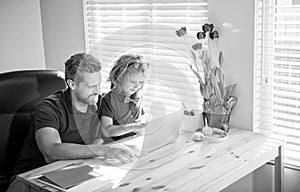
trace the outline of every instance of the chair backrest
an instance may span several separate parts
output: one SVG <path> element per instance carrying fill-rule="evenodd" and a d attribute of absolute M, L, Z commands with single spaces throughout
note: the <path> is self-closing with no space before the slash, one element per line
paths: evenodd
<path fill-rule="evenodd" d="M 20 151 L 28 134 L 30 125 L 31 117 L 32 114 L 41 100 L 56 91 L 67 87 L 66 86 L 64 78 L 64 73 L 56 70 L 26 70 L 24 71 L 18 71 L 8 72 L 0 74 L 0 170 L 4 171 L 9 177 L 16 161 L 19 157 Z"/>

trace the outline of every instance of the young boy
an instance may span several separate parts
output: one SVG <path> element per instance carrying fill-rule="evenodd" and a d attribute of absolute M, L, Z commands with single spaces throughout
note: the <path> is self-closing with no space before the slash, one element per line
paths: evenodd
<path fill-rule="evenodd" d="M 142 90 L 149 70 L 149 64 L 142 61 L 142 57 L 128 54 L 120 57 L 115 63 L 113 67 L 110 72 L 108 80 L 112 82 L 112 90 L 103 96 L 101 104 L 100 111 L 102 130 L 104 141 L 106 143 L 121 139 L 130 136 L 132 136 L 139 132 L 143 130 L 147 123 L 141 121 L 137 121 L 143 112 L 142 105 Z"/>

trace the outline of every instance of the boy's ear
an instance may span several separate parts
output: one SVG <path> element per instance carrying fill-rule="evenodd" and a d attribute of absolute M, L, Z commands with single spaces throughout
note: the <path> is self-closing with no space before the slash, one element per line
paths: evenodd
<path fill-rule="evenodd" d="M 68 87 L 72 90 L 74 90 L 76 87 L 76 85 L 74 81 L 70 79 L 68 79 L 67 82 Z"/>
<path fill-rule="evenodd" d="M 117 77 L 116 75 L 116 80 L 119 81 L 120 81 L 121 77 L 119 74 Z"/>

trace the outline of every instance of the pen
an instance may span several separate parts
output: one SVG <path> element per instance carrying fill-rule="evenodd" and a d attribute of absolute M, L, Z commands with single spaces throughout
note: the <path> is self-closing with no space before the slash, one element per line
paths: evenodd
<path fill-rule="evenodd" d="M 74 162 L 70 164 L 68 164 L 62 167 L 58 168 L 59 169 L 63 169 L 67 167 L 80 165 L 84 163 L 83 161 L 78 161 L 80 162 Z"/>

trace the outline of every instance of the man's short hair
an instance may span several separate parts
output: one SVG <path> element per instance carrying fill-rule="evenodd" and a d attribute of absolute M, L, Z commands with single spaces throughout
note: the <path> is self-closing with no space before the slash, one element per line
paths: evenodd
<path fill-rule="evenodd" d="M 99 72 L 101 69 L 101 64 L 99 60 L 93 56 L 89 54 L 85 53 L 77 53 L 73 55 L 66 61 L 65 62 L 65 79 L 66 81 L 69 79 L 73 80 L 77 84 L 83 81 L 84 81 L 84 79 L 82 73 L 83 72 L 93 73 L 94 72 Z"/>

